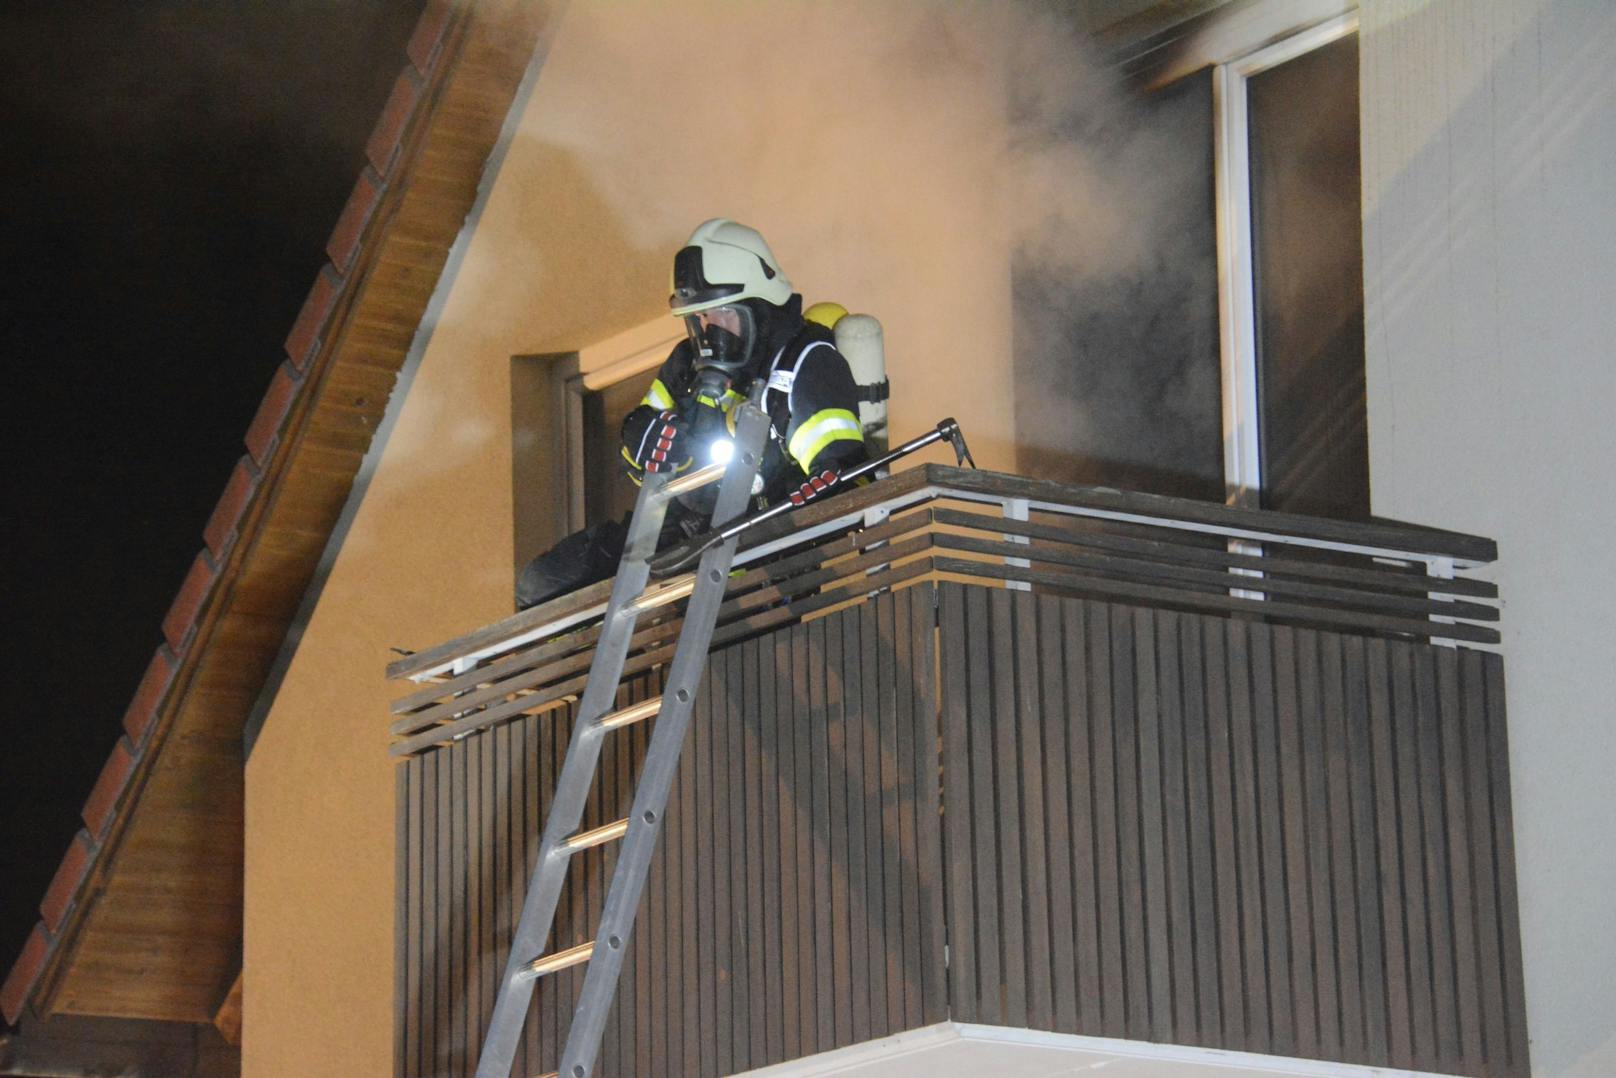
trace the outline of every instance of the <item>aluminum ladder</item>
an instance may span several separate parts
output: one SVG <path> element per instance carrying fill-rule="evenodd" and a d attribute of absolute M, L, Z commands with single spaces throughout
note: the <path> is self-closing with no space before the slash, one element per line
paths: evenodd
<path fill-rule="evenodd" d="M 721 482 L 711 522 L 717 527 L 742 514 L 751 496 L 770 422 L 760 407 L 762 382 L 740 406 L 733 451 L 728 465 L 712 465 L 679 477 L 648 472 L 639 493 L 567 753 L 548 810 L 537 858 L 478 1063 L 477 1078 L 509 1078 L 538 977 L 583 963 L 589 964 L 561 1058 L 558 1076 L 586 1078 L 593 1070 L 685 738 L 738 541 L 735 537 L 705 550 L 695 571 L 649 589 L 650 565 L 669 501 L 714 481 Z M 545 953 L 572 854 L 619 839 L 622 843 L 594 941 L 559 952 Z M 606 735 L 655 715 L 657 719 L 628 818 L 587 831 L 578 832 Z M 612 709 L 638 615 L 689 595 L 689 600 L 662 696 L 616 711 Z"/>

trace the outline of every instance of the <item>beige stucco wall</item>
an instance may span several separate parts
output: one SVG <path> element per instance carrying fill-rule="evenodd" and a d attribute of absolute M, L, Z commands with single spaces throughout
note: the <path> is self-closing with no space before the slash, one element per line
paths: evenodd
<path fill-rule="evenodd" d="M 1012 457 L 1007 369 L 1012 208 L 1022 202 L 998 174 L 1005 157 L 1003 72 L 1049 46 L 1048 35 L 981 25 L 982 10 L 896 5 L 876 22 L 861 5 L 747 5 L 573 4 L 549 50 L 495 183 L 425 343 L 407 395 L 395 395 L 372 473 L 247 765 L 244 1074 L 249 1076 L 381 1075 L 391 1071 L 393 1004 L 393 776 L 386 750 L 389 646 L 427 647 L 511 612 L 510 356 L 576 350 L 663 313 L 671 256 L 694 225 L 710 215 L 731 215 L 761 228 L 807 301 L 832 298 L 883 318 L 893 385 L 892 430 L 900 438 L 952 413 L 962 421 L 983 466 L 1009 468 Z"/>
<path fill-rule="evenodd" d="M 1582 0 L 1494 0 L 1460 3 L 1378 0 L 1363 7 L 1362 78 L 1366 354 L 1374 512 L 1492 536 L 1498 542 L 1507 679 L 1511 772 L 1528 1020 L 1534 1072 L 1551 1076 L 1616 1074 L 1616 868 L 1613 725 L 1610 612 L 1616 601 L 1616 428 L 1610 413 L 1616 393 L 1616 205 L 1612 198 L 1616 161 L 1616 6 Z"/>

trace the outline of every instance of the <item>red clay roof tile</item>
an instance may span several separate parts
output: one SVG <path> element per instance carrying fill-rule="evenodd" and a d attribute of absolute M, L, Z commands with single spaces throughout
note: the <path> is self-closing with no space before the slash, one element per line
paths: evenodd
<path fill-rule="evenodd" d="M 217 564 L 207 550 L 199 551 L 177 593 L 162 624 L 165 637 L 176 652 L 183 651 L 195 629 L 195 623 L 217 575 Z"/>
<path fill-rule="evenodd" d="M 350 268 L 359 249 L 363 232 L 379 202 L 385 186 L 373 167 L 367 166 L 362 171 L 328 241 L 326 250 L 334 266 L 346 273 Z"/>
<path fill-rule="evenodd" d="M 114 815 L 114 809 L 132 774 L 138 753 L 126 738 L 119 738 L 81 811 L 82 816 L 91 836 L 99 840 L 105 837 L 106 830 Z"/>
<path fill-rule="evenodd" d="M 203 535 L 207 548 L 216 560 L 221 558 L 236 537 L 238 524 L 255 491 L 260 472 L 250 456 L 243 456 L 237 463 L 217 504 L 204 529 Z"/>
<path fill-rule="evenodd" d="M 419 99 L 423 85 L 420 75 L 410 67 L 405 67 L 400 74 L 366 145 L 367 157 L 378 173 L 386 177 L 394 162 L 405 131 Z"/>
<path fill-rule="evenodd" d="M 304 369 L 319 348 L 323 331 L 342 290 L 344 280 L 333 266 L 327 265 L 321 269 L 285 342 L 285 349 L 293 365 L 300 370 Z"/>
<path fill-rule="evenodd" d="M 81 829 L 75 836 L 52 879 L 40 906 L 43 922 L 50 933 L 59 933 L 79 887 L 87 873 L 97 847 L 87 831 Z"/>
<path fill-rule="evenodd" d="M 277 370 L 244 439 L 249 454 L 260 467 L 266 466 L 279 438 L 280 427 L 289 409 L 301 377 L 291 363 L 283 363 Z"/>
<path fill-rule="evenodd" d="M 417 70 L 424 75 L 428 74 L 440 51 L 449 22 L 452 5 L 448 0 L 429 0 L 405 50 Z"/>
<path fill-rule="evenodd" d="M 165 643 L 157 648 L 124 715 L 123 724 L 131 743 L 138 746 L 142 744 L 152 727 L 163 698 L 174 675 L 176 660 L 173 650 Z"/>
<path fill-rule="evenodd" d="M 0 1011 L 8 1022 L 15 1025 L 21 1016 L 24 1004 L 33 985 L 43 968 L 52 940 L 42 923 L 36 923 L 19 956 L 0 988 Z"/>

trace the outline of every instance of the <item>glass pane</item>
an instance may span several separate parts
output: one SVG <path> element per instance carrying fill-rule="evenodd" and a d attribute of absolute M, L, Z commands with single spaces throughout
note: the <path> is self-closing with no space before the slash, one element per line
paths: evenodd
<path fill-rule="evenodd" d="M 1248 90 L 1258 373 L 1264 507 L 1341 518 L 1366 518 L 1370 510 L 1364 368 L 1358 100 L 1358 40 L 1352 35 L 1249 79 Z"/>
<path fill-rule="evenodd" d="M 645 395 L 657 372 L 653 369 L 596 390 L 585 392 L 583 399 L 584 497 L 586 524 L 591 525 L 610 519 L 620 519 L 633 508 L 638 489 L 625 475 L 621 447 L 620 433 L 623 420 Z"/>
<path fill-rule="evenodd" d="M 1171 160 L 1153 160 L 1150 175 L 1130 180 L 1150 187 L 1132 206 L 1101 205 L 1094 212 L 1133 214 L 1123 225 L 1130 251 L 1096 255 L 1061 233 L 1066 224 L 1053 221 L 1038 249 L 1017 251 L 1012 268 L 1017 471 L 1025 475 L 1221 501 L 1224 496 L 1210 74 L 1202 73 L 1182 80 L 1140 102 L 1129 120 L 1141 130 L 1090 132 L 1088 149 L 1099 160 L 1146 135 L 1152 145 L 1174 147 Z"/>

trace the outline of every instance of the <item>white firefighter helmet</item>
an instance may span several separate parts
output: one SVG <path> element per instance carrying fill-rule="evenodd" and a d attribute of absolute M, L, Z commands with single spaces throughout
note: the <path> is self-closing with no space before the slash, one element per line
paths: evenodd
<path fill-rule="evenodd" d="M 786 303 L 794 292 L 763 236 L 754 229 L 725 218 L 714 218 L 699 225 L 675 258 L 670 303 L 674 315 L 681 318 L 711 308 L 756 298 L 777 307 Z"/>

